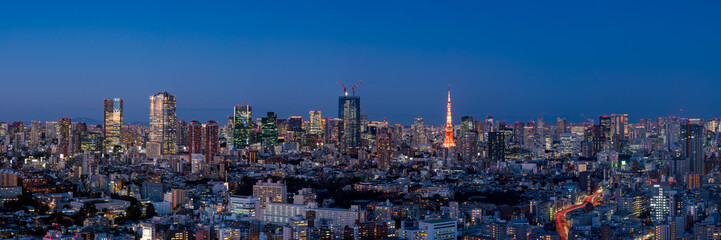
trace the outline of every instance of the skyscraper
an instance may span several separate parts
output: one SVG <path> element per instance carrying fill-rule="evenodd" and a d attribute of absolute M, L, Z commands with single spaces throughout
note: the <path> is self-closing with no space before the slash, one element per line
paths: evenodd
<path fill-rule="evenodd" d="M 670 212 L 669 204 L 670 196 L 670 186 L 666 183 L 654 183 L 650 188 L 650 197 L 649 195 L 650 203 L 650 209 L 651 219 L 654 221 L 662 221 L 667 220 Z"/>
<path fill-rule="evenodd" d="M 177 153 L 177 130 L 176 126 L 178 122 L 176 115 L 176 97 L 166 92 L 161 92 L 150 97 L 150 124 L 149 141 L 156 145 L 159 149 L 159 154 L 173 154 Z"/>
<path fill-rule="evenodd" d="M 234 116 L 233 141 L 233 145 L 235 149 L 244 148 L 250 145 L 250 135 L 252 128 L 253 123 L 252 120 L 252 109 L 249 105 L 245 105 L 241 106 L 239 105 L 234 107 Z"/>
<path fill-rule="evenodd" d="M 322 128 L 322 122 L 321 111 L 311 111 L 309 112 L 310 126 L 309 133 L 318 135 L 322 134 L 323 129 Z"/>
<path fill-rule="evenodd" d="M 472 116 L 466 115 L 468 116 L 463 116 L 461 117 L 460 134 L 461 136 L 465 133 L 469 131 L 475 131 L 476 129 L 476 125 L 475 127 L 476 122 L 474 118 Z"/>
<path fill-rule="evenodd" d="M 288 131 L 298 132 L 302 132 L 303 131 L 302 124 L 303 126 L 303 121 L 302 117 L 298 116 L 290 116 L 288 120 Z"/>
<path fill-rule="evenodd" d="M 505 136 L 504 132 L 488 132 L 488 152 L 489 158 L 493 161 L 505 161 Z"/>
<path fill-rule="evenodd" d="M 423 118 L 415 118 L 414 123 L 412 126 L 412 144 L 415 145 L 422 145 L 427 143 L 427 142 L 425 134 L 425 127 L 424 125 Z"/>
<path fill-rule="evenodd" d="M 276 146 L 278 143 L 278 129 L 276 124 L 277 116 L 272 112 L 268 112 L 266 117 L 261 118 L 261 141 L 265 144 L 269 146 Z"/>
<path fill-rule="evenodd" d="M 379 132 L 376 138 L 376 147 L 378 156 L 377 167 L 380 169 L 386 170 L 390 169 L 390 162 L 392 154 L 392 150 L 391 135 L 392 137 L 391 128 L 384 126 L 379 129 Z"/>
<path fill-rule="evenodd" d="M 57 127 L 58 143 L 59 151 L 64 154 L 65 157 L 69 156 L 68 155 L 68 151 L 70 146 L 71 126 L 71 119 L 69 118 L 59 118 L 57 122 Z"/>
<path fill-rule="evenodd" d="M 34 148 L 35 148 L 39 145 L 40 141 L 40 135 L 42 128 L 40 121 L 31 121 L 29 138 L 28 139 L 28 143 Z"/>
<path fill-rule="evenodd" d="M 104 149 L 104 152 L 114 152 L 115 148 L 120 146 L 121 144 L 120 136 L 123 123 L 123 100 L 119 98 L 115 98 L 111 99 L 104 99 L 104 129 L 103 127 L 104 141 L 103 145 Z"/>
<path fill-rule="evenodd" d="M 447 108 L 447 112 L 445 132 L 445 136 L 444 141 L 442 145 L 445 148 L 449 148 L 454 147 L 456 146 L 455 141 L 453 135 L 453 128 L 452 121 L 451 108 L 450 87 L 448 90 Z"/>
<path fill-rule="evenodd" d="M 688 170 L 692 173 L 697 174 L 704 174 L 704 151 L 703 146 L 704 130 L 702 121 L 699 119 L 693 119 L 682 118 L 680 121 L 681 158 L 687 159 Z"/>
<path fill-rule="evenodd" d="M 342 125 L 339 132 L 340 138 L 340 153 L 353 156 L 357 156 L 360 145 L 360 96 L 347 96 L 347 92 L 346 95 L 339 97 L 339 109 L 338 114 Z"/>
<path fill-rule="evenodd" d="M 191 121 L 188 127 L 188 160 L 192 159 L 192 154 L 202 154 L 202 137 L 203 131 L 202 126 L 200 122 L 195 120 Z"/>
<path fill-rule="evenodd" d="M 605 115 L 599 117 L 599 124 L 602 128 L 602 132 L 604 133 L 604 137 L 606 140 L 610 140 L 611 138 L 611 130 L 612 128 L 611 117 Z"/>
<path fill-rule="evenodd" d="M 218 154 L 219 138 L 219 130 L 217 122 L 212 120 L 206 122 L 204 130 L 205 140 L 204 146 L 205 150 L 204 152 L 207 164 L 212 164 L 215 158 Z"/>

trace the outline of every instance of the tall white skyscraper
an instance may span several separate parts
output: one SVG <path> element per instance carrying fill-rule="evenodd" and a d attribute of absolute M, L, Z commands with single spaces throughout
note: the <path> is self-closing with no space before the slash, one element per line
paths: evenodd
<path fill-rule="evenodd" d="M 164 154 L 173 154 L 177 153 L 176 125 L 178 122 L 176 115 L 176 97 L 166 92 L 161 92 L 150 97 L 150 126 L 149 141 L 159 148 L 159 153 Z"/>

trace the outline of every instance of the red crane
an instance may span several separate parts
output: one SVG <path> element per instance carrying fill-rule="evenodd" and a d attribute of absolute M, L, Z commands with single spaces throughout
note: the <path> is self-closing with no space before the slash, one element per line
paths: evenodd
<path fill-rule="evenodd" d="M 361 82 L 362 84 L 362 80 L 359 81 L 359 82 L 355 84 L 352 88 L 353 95 L 355 95 L 355 91 L 359 85 Z"/>
<path fill-rule="evenodd" d="M 337 84 L 341 86 L 343 89 L 344 94 L 348 95 L 347 94 L 346 86 L 338 81 L 337 80 Z"/>

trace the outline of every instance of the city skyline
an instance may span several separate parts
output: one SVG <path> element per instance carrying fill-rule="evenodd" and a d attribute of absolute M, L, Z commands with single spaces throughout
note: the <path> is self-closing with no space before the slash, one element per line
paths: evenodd
<path fill-rule="evenodd" d="M 683 4 L 673 2 L 635 3 L 519 3 L 468 3 L 407 5 L 402 3 L 358 6 L 351 3 L 333 3 L 319 8 L 289 3 L 282 9 L 260 3 L 196 4 L 173 3 L 174 11 L 162 11 L 164 3 L 149 4 L 144 8 L 103 3 L 49 3 L 38 6 L 21 3 L 6 4 L 1 11 L 5 20 L 0 26 L 1 78 L 5 89 L 32 89 L 29 97 L 26 91 L 9 91 L 0 96 L 1 121 L 51 120 L 60 117 L 102 119 L 99 99 L 119 97 L 125 99 L 125 122 L 146 122 L 145 97 L 164 90 L 178 96 L 178 118 L 183 119 L 212 119 L 218 121 L 231 114 L 228 109 L 245 101 L 259 112 L 275 111 L 280 116 L 302 115 L 311 109 L 334 113 L 334 100 L 342 91 L 333 83 L 365 81 L 357 93 L 365 99 L 363 113 L 373 119 L 410 124 L 415 117 L 423 117 L 428 124 L 441 125 L 444 119 L 441 89 L 450 83 L 455 89 L 455 115 L 493 116 L 511 121 L 560 116 L 573 121 L 581 120 L 580 113 L 589 116 L 616 113 L 629 113 L 632 119 L 677 115 L 682 108 L 691 115 L 707 119 L 719 116 L 714 106 L 721 98 L 714 90 L 721 88 L 721 75 L 716 68 L 719 64 L 721 33 L 714 31 L 719 2 Z"/>
<path fill-rule="evenodd" d="M 536 121 L 540 117 L 549 121 L 559 118 L 567 119 L 571 123 L 577 123 L 584 122 L 587 118 L 594 119 L 599 116 L 610 116 L 614 114 L 625 114 L 629 120 L 636 122 L 642 119 L 652 119 L 658 117 L 682 117 L 708 119 L 721 118 L 721 114 L 704 117 L 702 115 L 690 113 L 685 109 L 679 109 L 674 113 L 662 115 L 644 114 L 615 111 L 605 112 L 600 112 L 596 114 L 589 114 L 585 112 L 566 114 L 549 114 L 531 115 L 519 114 L 505 115 L 498 115 L 491 113 L 458 113 L 454 110 L 451 114 L 456 121 L 465 116 L 470 116 L 478 119 L 482 119 L 491 116 L 500 121 L 507 121 L 507 123 Z M 222 115 L 221 113 L 209 114 L 210 115 L 201 114 L 194 117 L 181 117 L 191 112 L 198 111 L 198 109 L 177 107 L 178 120 L 200 120 L 204 121 L 209 120 L 221 122 L 229 117 L 233 117 L 233 108 L 241 104 L 238 104 L 223 108 L 220 107 L 211 109 L 214 112 L 229 112 L 226 116 L 215 118 L 209 117 Z M 61 115 L 44 119 L 0 119 L 0 122 L 6 122 L 21 121 L 28 124 L 32 121 L 53 121 L 59 118 L 69 118 L 76 122 L 87 122 L 93 124 L 103 124 L 104 105 L 97 107 L 100 113 L 96 113 L 88 114 L 94 116 L 73 116 Z M 309 111 L 317 111 L 326 112 L 322 119 L 337 117 L 335 110 L 331 107 L 324 106 L 303 110 L 299 113 L 280 113 L 279 117 L 284 118 L 289 118 L 293 116 L 303 116 L 307 117 Z M 144 108 L 135 110 L 137 115 L 137 111 L 146 112 L 140 119 L 132 120 L 128 120 L 124 117 L 124 125 L 134 125 L 136 124 L 147 125 L 151 124 L 148 118 L 150 111 L 147 107 L 147 99 Z M 446 124 L 446 113 L 429 113 L 423 115 L 430 115 L 434 118 L 428 118 L 422 117 L 427 124 L 435 126 L 441 126 Z M 369 120 L 377 121 L 381 121 L 385 120 L 390 123 L 400 123 L 406 126 L 412 125 L 414 119 L 420 117 L 415 115 L 397 121 L 393 121 L 384 116 L 368 116 Z M 256 110 L 257 113 L 273 112 L 279 114 L 273 107 L 261 105 L 260 106 L 243 102 L 241 103 L 262 110 Z M 125 102 L 128 100 L 121 97 L 113 97 L 102 100 L 113 99 L 119 99 Z M 254 121 L 260 119 L 264 114 L 251 117 Z M 361 108 L 361 115 L 367 115 L 363 108 Z M 125 115 L 128 110 L 124 109 L 122 114 Z M 342 92 L 334 97 L 343 96 Z M 320 110 L 316 110 L 329 108 L 332 110 Z M 366 96 L 363 101 L 369 101 Z M 440 119 L 435 119 L 442 115 Z M 98 118 L 94 115 L 100 115 Z M 357 96 L 361 97 L 360 93 Z"/>

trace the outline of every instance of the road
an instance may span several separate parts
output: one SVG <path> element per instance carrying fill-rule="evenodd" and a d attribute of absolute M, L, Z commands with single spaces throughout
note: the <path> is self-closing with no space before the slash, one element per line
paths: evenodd
<path fill-rule="evenodd" d="M 598 190 L 595 194 L 586 196 L 581 204 L 573 205 L 563 210 L 559 211 L 554 214 L 554 218 L 556 221 L 556 228 L 558 232 L 561 239 L 564 240 L 568 240 L 568 232 L 569 230 L 566 219 L 566 215 L 571 212 L 584 207 L 587 203 L 591 203 L 597 206 L 597 198 L 602 192 L 602 190 Z"/>

